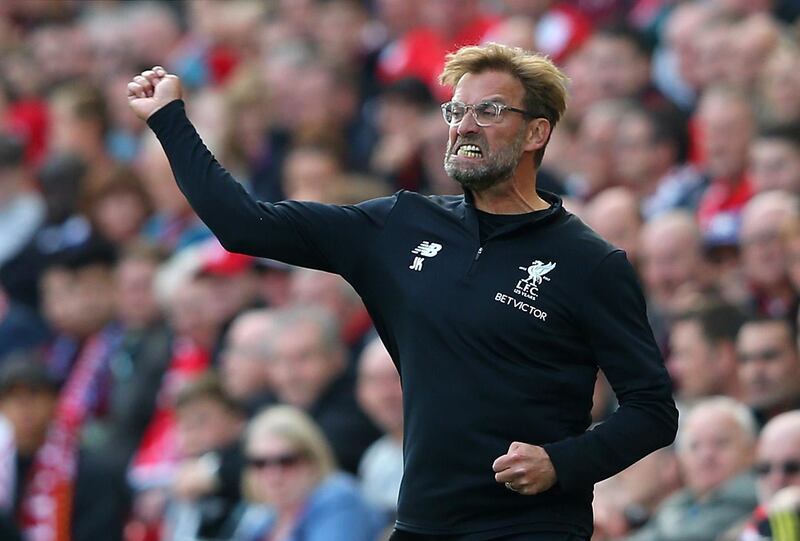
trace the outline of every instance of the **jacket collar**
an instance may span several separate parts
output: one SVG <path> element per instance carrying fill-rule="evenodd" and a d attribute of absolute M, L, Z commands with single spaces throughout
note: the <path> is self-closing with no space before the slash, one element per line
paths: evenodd
<path fill-rule="evenodd" d="M 528 213 L 529 220 L 503 227 L 498 233 L 503 234 L 518 229 L 540 224 L 551 221 L 558 217 L 563 217 L 566 213 L 562 200 L 558 195 L 541 189 L 537 189 L 538 195 L 550 204 L 549 208 Z M 477 235 L 478 233 L 478 212 L 474 204 L 474 196 L 471 191 L 465 190 L 462 202 L 457 208 L 457 212 L 460 218 L 466 227 Z"/>

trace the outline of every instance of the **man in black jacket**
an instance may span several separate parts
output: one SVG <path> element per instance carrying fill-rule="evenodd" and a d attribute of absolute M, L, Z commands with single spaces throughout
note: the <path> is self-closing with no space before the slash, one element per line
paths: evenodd
<path fill-rule="evenodd" d="M 501 540 L 589 539 L 592 528 L 591 502 L 594 483 L 616 473 L 674 438 L 678 420 L 668 377 L 645 316 L 645 305 L 635 275 L 623 252 L 611 246 L 563 208 L 559 197 L 536 190 L 536 173 L 552 129 L 565 109 L 565 78 L 547 58 L 492 44 L 462 49 L 449 57 L 441 81 L 454 86 L 453 100 L 441 107 L 450 128 L 444 168 L 464 189 L 464 196 L 427 196 L 401 191 L 393 196 L 344 207 L 289 201 L 272 204 L 255 202 L 211 156 L 185 115 L 178 78 L 159 67 L 141 73 L 128 86 L 129 104 L 139 117 L 147 120 L 164 147 L 180 187 L 196 211 L 228 249 L 340 274 L 358 290 L 403 379 L 405 420 L 405 466 L 394 539 Z M 588 432 L 592 394 L 598 367 L 602 368 L 617 395 L 621 407 L 605 423 Z"/>

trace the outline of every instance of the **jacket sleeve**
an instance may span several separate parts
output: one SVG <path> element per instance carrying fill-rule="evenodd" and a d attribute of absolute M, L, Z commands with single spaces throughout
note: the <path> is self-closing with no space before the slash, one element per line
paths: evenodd
<path fill-rule="evenodd" d="M 347 277 L 364 257 L 373 233 L 381 228 L 396 200 L 396 196 L 372 200 L 358 205 L 339 206 L 308 202 L 286 201 L 274 204 L 255 201 L 233 177 L 221 166 L 207 148 L 186 116 L 183 101 L 176 100 L 154 113 L 147 122 L 162 144 L 179 187 L 199 217 L 213 232 L 227 250 L 279 260 L 291 264 L 339 273 Z"/>
<path fill-rule="evenodd" d="M 671 383 L 645 314 L 645 302 L 634 271 L 622 251 L 615 251 L 604 258 L 592 274 L 580 296 L 582 305 L 578 307 L 581 324 L 599 367 L 603 370 L 618 399 L 619 407 L 605 422 L 578 436 L 544 446 L 555 466 L 559 488 L 568 491 L 583 491 L 591 489 L 593 484 L 617 473 L 652 452 L 673 442 L 677 429 L 678 414 L 673 400 Z"/>

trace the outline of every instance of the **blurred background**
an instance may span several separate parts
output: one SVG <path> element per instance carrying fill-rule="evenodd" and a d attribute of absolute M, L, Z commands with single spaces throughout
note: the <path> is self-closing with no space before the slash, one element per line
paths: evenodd
<path fill-rule="evenodd" d="M 0 539 L 42 541 L 300 540 L 365 541 L 384 539 L 392 523 L 402 467 L 402 401 L 398 376 L 356 292 L 336 276 L 225 252 L 180 195 L 157 139 L 127 108 L 126 83 L 137 73 L 158 64 L 182 78 L 190 118 L 213 153 L 249 192 L 261 200 L 304 199 L 345 205 L 406 189 L 433 194 L 460 193 L 442 167 L 448 130 L 438 107 L 452 92 L 436 82 L 446 54 L 461 45 L 495 41 L 548 54 L 571 78 L 568 114 L 553 133 L 539 176 L 539 187 L 562 195 L 566 207 L 627 253 L 640 277 L 682 414 L 678 441 L 596 487 L 594 540 L 790 540 L 800 527 L 800 358 L 797 337 L 800 246 L 800 3 L 794 0 L 224 0 L 149 1 L 3 0 L 0 4 Z M 601 374 L 595 393 L 594 421 L 602 422 L 617 406 Z"/>

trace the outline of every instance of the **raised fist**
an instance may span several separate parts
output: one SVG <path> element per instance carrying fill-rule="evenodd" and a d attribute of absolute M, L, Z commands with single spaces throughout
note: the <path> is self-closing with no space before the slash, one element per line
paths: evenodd
<path fill-rule="evenodd" d="M 144 121 L 158 110 L 170 102 L 181 98 L 182 94 L 180 80 L 177 76 L 170 74 L 161 66 L 155 66 L 151 70 L 147 70 L 136 76 L 127 85 L 129 105 L 136 115 Z"/>

